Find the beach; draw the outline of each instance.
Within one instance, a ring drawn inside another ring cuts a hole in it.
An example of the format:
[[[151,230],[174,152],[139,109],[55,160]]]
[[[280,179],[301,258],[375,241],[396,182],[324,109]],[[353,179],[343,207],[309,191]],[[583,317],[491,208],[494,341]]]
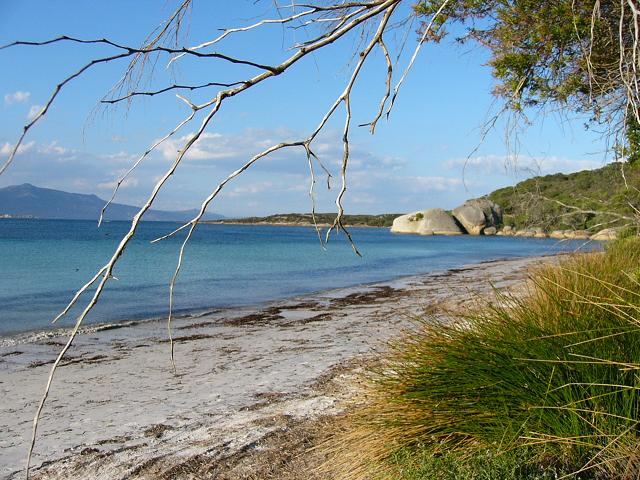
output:
[[[40,424],[32,465],[33,478],[63,479],[240,478],[296,478],[291,465],[292,454],[299,459],[306,447],[305,425],[316,425],[342,412],[355,391],[358,372],[404,330],[415,325],[416,317],[463,309],[471,301],[491,302],[494,288],[512,288],[523,284],[528,268],[558,257],[530,257],[487,262],[384,282],[321,292],[254,306],[217,310],[179,318],[173,322],[176,374],[172,372],[166,319],[88,326],[78,338],[57,373]],[[25,333],[2,339],[0,350],[0,394],[4,400],[0,405],[0,479],[22,478],[33,417],[52,362],[66,340],[67,332],[62,329],[36,335]],[[300,478],[311,478],[300,471]]]

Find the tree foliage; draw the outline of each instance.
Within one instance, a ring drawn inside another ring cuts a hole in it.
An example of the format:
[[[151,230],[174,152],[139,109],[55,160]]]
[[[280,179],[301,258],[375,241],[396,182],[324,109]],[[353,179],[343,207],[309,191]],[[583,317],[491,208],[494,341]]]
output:
[[[640,210],[640,190],[629,186],[640,185],[640,162],[626,167],[624,176],[620,175],[622,163],[612,163],[595,170],[587,170],[570,174],[561,173],[528,179],[512,187],[501,188],[489,194],[489,198],[503,207],[505,224],[521,229],[541,227],[548,231],[570,229],[596,231],[605,228],[622,228],[637,224]]]
[[[437,18],[437,27],[427,40],[440,41],[455,23],[462,25],[463,33],[457,39],[462,42],[473,40],[489,49],[491,56],[489,62],[497,82],[493,93],[505,102],[505,106],[512,111],[521,112],[529,108],[558,107],[566,111],[590,114],[590,122],[606,125],[610,133],[625,139],[617,153],[633,161],[639,156],[638,73],[638,2],[633,0],[455,0],[447,5],[443,15]],[[415,7],[417,14],[431,17],[441,4],[440,0],[421,0]]]

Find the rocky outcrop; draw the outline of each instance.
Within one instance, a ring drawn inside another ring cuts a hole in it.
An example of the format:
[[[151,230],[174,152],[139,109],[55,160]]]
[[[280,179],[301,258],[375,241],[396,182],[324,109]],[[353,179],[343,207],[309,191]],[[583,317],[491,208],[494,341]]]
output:
[[[454,209],[453,213],[455,217],[464,227],[469,234],[474,235],[480,235],[486,224],[486,219],[481,209],[471,205],[464,205]]]
[[[414,213],[406,214],[395,218],[392,223],[391,232],[396,233],[417,233],[418,225],[418,220],[415,215],[420,212],[416,212]]]
[[[497,204],[485,198],[481,198],[467,201],[462,205],[453,210],[453,215],[456,219],[465,229],[470,235],[481,235],[486,228],[497,227],[502,223],[502,210]]]
[[[604,229],[592,235],[586,230],[555,230],[549,233],[545,232],[542,228],[537,227],[528,229],[517,230],[510,226],[506,226],[497,232],[496,235],[503,236],[529,237],[536,238],[549,238],[561,240],[567,239],[574,240],[594,240],[603,241],[614,240],[618,237],[616,229]]]
[[[434,208],[403,215],[394,219],[390,232],[399,233],[409,233],[423,235],[460,235],[464,233],[453,217],[443,209]]]
[[[533,229],[534,234],[533,237],[536,238],[547,238],[548,236],[544,230],[544,229],[537,227]]]
[[[495,235],[502,236],[514,236],[515,234],[515,229],[508,225],[502,228],[502,229],[497,231]]]
[[[604,229],[591,236],[591,240],[605,241],[618,239],[617,238],[617,231],[614,229],[610,228],[608,229]]]
[[[577,239],[586,240],[590,238],[590,235],[588,231],[584,230],[577,230],[573,231],[569,230],[570,231],[565,231],[565,238],[572,239]]]
[[[459,235],[467,233],[471,235],[506,236],[579,240],[592,240],[605,241],[617,239],[617,230],[612,228],[605,229],[593,234],[586,230],[555,230],[550,233],[541,227],[531,227],[518,230],[514,226],[507,225],[501,227],[503,219],[501,207],[487,198],[469,200],[449,213],[443,209],[437,208],[423,210],[401,216],[394,219],[391,231],[395,233],[403,233],[425,235]]]

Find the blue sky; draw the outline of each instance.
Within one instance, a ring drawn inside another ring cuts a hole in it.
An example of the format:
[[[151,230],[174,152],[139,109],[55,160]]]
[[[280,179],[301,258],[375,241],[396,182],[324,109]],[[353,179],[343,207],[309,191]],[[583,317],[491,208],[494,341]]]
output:
[[[472,45],[461,47],[447,41],[424,48],[401,92],[389,121],[381,121],[374,137],[358,125],[372,119],[384,90],[385,66],[379,51],[371,57],[353,93],[352,160],[348,171],[349,187],[345,203],[348,213],[403,212],[432,207],[452,208],[469,197],[478,196],[536,173],[569,172],[603,165],[605,145],[597,133],[584,130],[584,118],[562,118],[556,113],[532,117],[529,127],[515,136],[504,120],[482,140],[481,126],[497,108],[490,93],[493,83],[485,51]],[[109,197],[115,181],[142,152],[181,121],[190,111],[172,94],[134,100],[131,105],[106,110],[97,103],[123,73],[125,61],[96,67],[66,87],[46,117],[31,131],[17,160],[0,179],[0,187],[27,182],[40,186]],[[228,101],[160,197],[155,207],[166,209],[194,208],[220,180],[270,143],[306,137],[347,83],[360,37],[352,35],[303,60],[290,71]],[[175,2],[114,0],[110,2],[5,0],[0,1],[0,45],[17,40],[43,40],[63,34],[89,39],[107,37],[124,44],[137,45],[175,8]],[[113,53],[109,48],[82,45],[60,44],[43,47],[18,47],[0,51],[0,159],[4,159],[28,118],[42,106],[57,83],[92,58]],[[308,167],[302,151],[286,151],[264,160],[230,185],[210,210],[231,216],[310,211]],[[272,1],[237,0],[213,1],[195,0],[182,43],[191,46],[215,37],[221,28],[248,25],[271,12]],[[305,38],[305,31],[273,26],[229,37],[216,50],[267,64],[288,57],[287,45]],[[179,83],[232,82],[256,71],[248,67],[232,67],[222,61],[182,59],[167,70],[168,56],[160,57],[153,76],[144,89]],[[184,128],[152,154],[123,187],[116,201],[139,205],[200,121]],[[317,142],[316,151],[335,176],[339,177],[343,109],[339,111]],[[318,211],[335,211],[333,201],[339,185],[336,178],[329,193],[318,186]],[[415,26],[410,28],[407,47],[398,62],[396,81],[416,42]],[[387,42],[395,57],[407,26],[388,35]],[[195,103],[211,98],[215,90],[183,93]],[[515,166],[507,160],[515,144],[520,158]],[[409,15],[410,0],[397,13],[397,21]]]

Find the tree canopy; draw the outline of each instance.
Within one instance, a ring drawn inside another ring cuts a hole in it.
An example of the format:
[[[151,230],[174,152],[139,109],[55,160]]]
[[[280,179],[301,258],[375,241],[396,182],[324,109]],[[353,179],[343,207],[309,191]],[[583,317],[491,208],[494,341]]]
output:
[[[463,25],[463,33],[456,39],[461,42],[475,41],[489,49],[491,56],[489,62],[497,82],[493,93],[505,102],[505,107],[512,111],[521,112],[528,108],[558,107],[562,110],[590,114],[590,122],[606,126],[616,140],[613,144],[618,154],[634,162],[640,155],[638,97],[638,2],[634,0],[453,0],[447,4],[442,14],[436,18],[436,29],[426,37],[428,41],[439,41],[447,35],[447,28],[456,23]],[[431,18],[442,5],[441,0],[421,0],[415,7],[416,13]]]

